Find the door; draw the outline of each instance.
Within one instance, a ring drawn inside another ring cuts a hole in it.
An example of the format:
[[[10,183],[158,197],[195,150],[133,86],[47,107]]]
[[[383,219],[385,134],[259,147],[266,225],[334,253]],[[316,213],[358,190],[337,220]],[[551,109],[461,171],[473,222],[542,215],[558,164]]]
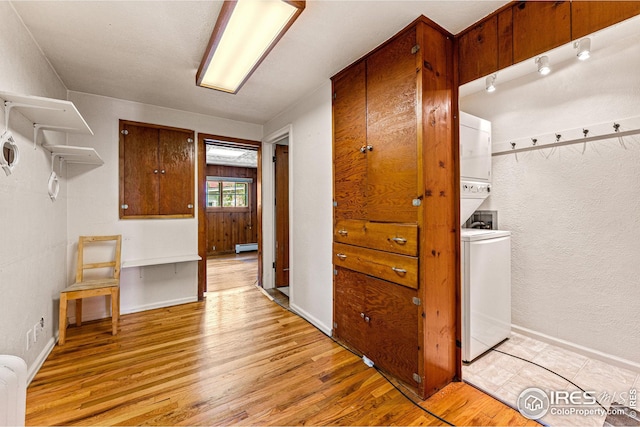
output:
[[[285,287],[289,286],[289,177],[288,154],[288,146],[284,145],[276,145],[275,166],[275,210],[276,232],[276,252],[275,267],[276,269],[275,282],[276,287]]]

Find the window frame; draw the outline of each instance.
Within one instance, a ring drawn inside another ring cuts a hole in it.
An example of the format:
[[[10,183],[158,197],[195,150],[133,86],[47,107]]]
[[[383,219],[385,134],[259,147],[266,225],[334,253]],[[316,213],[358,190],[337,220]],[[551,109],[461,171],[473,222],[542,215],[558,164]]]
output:
[[[205,186],[205,207],[207,212],[251,212],[251,193],[253,182],[253,178],[231,177],[207,176],[206,179],[207,183]],[[209,198],[208,185],[209,181],[219,182],[220,196],[222,198],[223,193],[222,189],[225,182],[242,183],[246,184],[246,206],[237,207],[213,206],[208,205]]]

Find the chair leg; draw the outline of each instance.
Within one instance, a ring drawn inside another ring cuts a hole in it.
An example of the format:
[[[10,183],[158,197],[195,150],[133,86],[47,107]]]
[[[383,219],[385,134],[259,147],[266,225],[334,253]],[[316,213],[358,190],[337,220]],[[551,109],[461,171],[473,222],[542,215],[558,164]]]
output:
[[[120,313],[120,305],[119,292],[119,288],[113,288],[111,294],[112,316],[112,335],[117,335]]]
[[[58,345],[64,345],[66,336],[67,318],[67,298],[65,293],[61,293],[60,296],[59,319],[59,336]]]
[[[82,300],[83,299],[80,298],[76,299],[76,326],[80,327],[81,326],[82,318]]]

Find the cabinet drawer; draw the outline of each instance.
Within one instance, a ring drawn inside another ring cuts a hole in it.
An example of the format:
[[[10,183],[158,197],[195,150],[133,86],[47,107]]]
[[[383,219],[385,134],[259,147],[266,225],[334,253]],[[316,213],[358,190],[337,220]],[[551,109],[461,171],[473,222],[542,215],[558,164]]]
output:
[[[334,231],[334,241],[347,244],[394,253],[413,256],[417,256],[418,252],[418,228],[416,224],[389,223],[379,223],[362,220],[340,220],[336,224]]]
[[[376,250],[338,243],[334,243],[334,253],[333,262],[335,266],[339,266],[405,286],[414,289],[418,289],[418,258],[389,253]]]

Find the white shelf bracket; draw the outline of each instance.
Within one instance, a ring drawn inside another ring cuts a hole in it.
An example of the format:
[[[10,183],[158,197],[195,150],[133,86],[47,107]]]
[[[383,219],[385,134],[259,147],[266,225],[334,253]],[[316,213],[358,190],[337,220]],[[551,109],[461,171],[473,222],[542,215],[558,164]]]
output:
[[[64,112],[67,109],[32,105],[32,104],[21,103],[10,101],[4,101],[5,111],[5,129],[8,129],[10,113],[13,108],[32,108],[36,109],[56,111],[60,111]],[[37,143],[37,137],[39,129],[43,129],[70,130],[70,128],[62,128],[52,127],[36,124],[38,123],[33,123],[34,129],[34,149],[36,149]]]

